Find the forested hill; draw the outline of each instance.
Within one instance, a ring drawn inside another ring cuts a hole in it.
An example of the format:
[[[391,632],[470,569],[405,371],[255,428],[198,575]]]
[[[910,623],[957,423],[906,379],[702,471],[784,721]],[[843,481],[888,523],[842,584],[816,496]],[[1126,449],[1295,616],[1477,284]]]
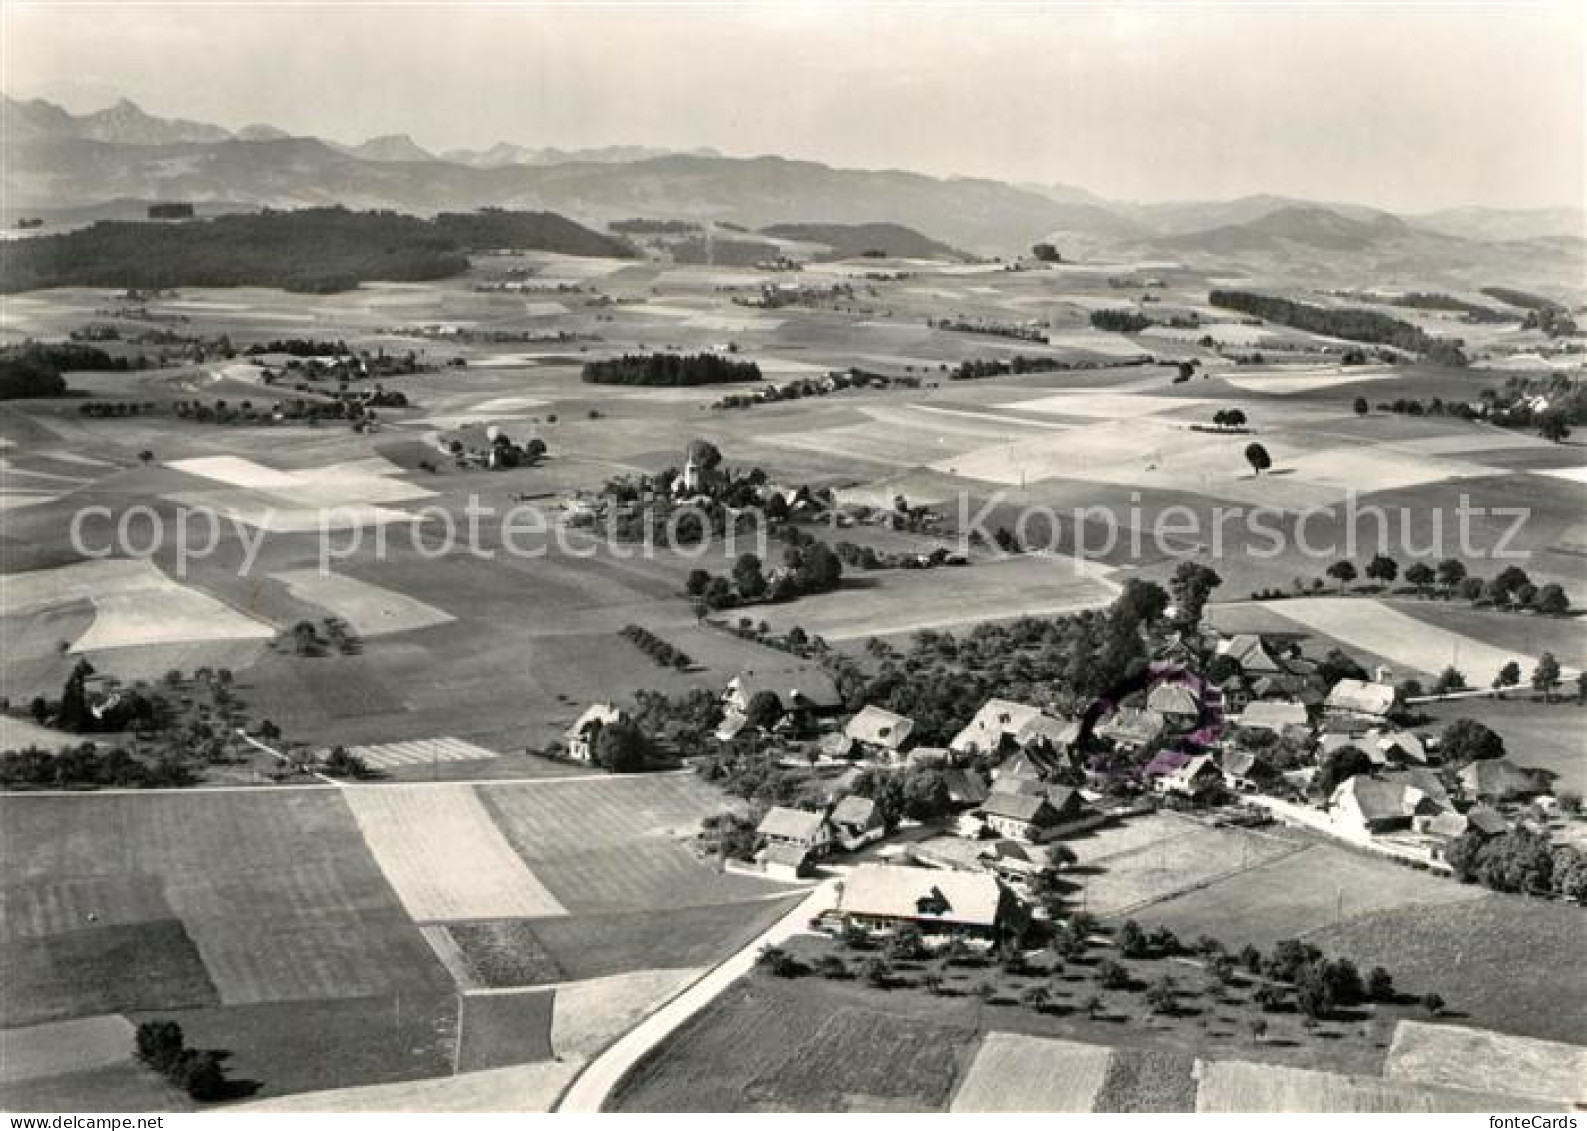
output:
[[[304,292],[327,293],[354,288],[364,281],[420,281],[458,275],[468,268],[467,250],[484,247],[544,250],[577,255],[632,255],[627,246],[553,214],[502,212],[444,215],[432,221],[390,212],[355,212],[337,207],[235,215],[179,223],[103,222],[71,232],[8,242],[0,250],[0,290],[6,293],[57,286],[156,288],[183,286],[264,286]]]
[[[853,224],[827,223],[782,223],[761,228],[762,233],[773,237],[821,243],[829,246],[835,258],[848,258],[872,255],[900,258],[936,259],[960,261],[968,258],[963,252],[902,224],[882,222]]]

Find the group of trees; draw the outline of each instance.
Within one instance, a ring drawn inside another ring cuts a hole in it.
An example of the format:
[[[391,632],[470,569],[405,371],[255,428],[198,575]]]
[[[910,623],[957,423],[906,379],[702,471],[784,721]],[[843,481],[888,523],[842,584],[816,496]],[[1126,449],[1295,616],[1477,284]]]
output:
[[[362,652],[362,640],[342,618],[332,616],[324,618],[319,627],[309,620],[300,620],[277,636],[273,644],[277,649],[288,651],[299,657],[311,658],[322,657],[334,651],[344,655],[356,655]]]
[[[858,772],[849,787],[849,793],[873,800],[889,832],[895,828],[901,819],[925,820],[949,815],[954,810],[948,785],[940,770],[927,767],[915,767],[896,769],[878,766],[867,766]]]
[[[1094,328],[1105,331],[1132,333],[1141,331],[1152,325],[1152,319],[1136,311],[1125,309],[1101,309],[1090,312],[1089,322]]]
[[[183,762],[171,757],[162,757],[148,761],[137,758],[120,745],[103,750],[93,742],[86,743],[52,752],[33,746],[0,754],[0,786],[54,789],[69,788],[166,788],[192,785],[196,779],[191,769]]]
[[[1323,307],[1248,291],[1215,289],[1208,294],[1211,305],[1234,310],[1263,319],[1321,335],[1392,347],[1421,354],[1432,361],[1452,365],[1464,365],[1466,361],[1459,341],[1434,338],[1417,326],[1375,311],[1340,307]]]
[[[582,369],[582,380],[589,383],[638,386],[685,386],[762,381],[762,373],[757,363],[706,353],[689,355],[656,352],[648,354],[625,354],[616,358],[586,362]]]
[[[135,1053],[139,1061],[199,1102],[214,1102],[230,1097],[235,1087],[226,1078],[224,1068],[226,1053],[220,1050],[192,1048],[188,1046],[180,1025],[173,1021],[151,1021],[141,1022],[135,1032]]]
[[[1044,330],[1035,326],[973,320],[961,316],[952,318],[927,319],[928,327],[942,331],[983,334],[1048,345],[1049,339]]]
[[[174,225],[103,221],[82,229],[15,242],[0,264],[0,291],[11,292],[60,286],[163,288],[178,286],[272,286],[291,291],[327,293],[353,289],[363,280],[422,281],[462,274],[469,265],[460,239],[433,222],[393,212],[359,212],[334,207],[218,216],[213,219]]]
[[[70,371],[91,370],[126,370],[130,366],[125,358],[113,358],[102,349],[78,343],[47,343],[27,341],[0,349],[0,400],[65,396],[67,384],[63,374]],[[16,241],[10,247],[30,241]]]
[[[1479,883],[1497,891],[1556,897],[1587,903],[1587,856],[1569,844],[1554,844],[1547,835],[1522,828],[1516,828],[1496,836],[1486,837],[1474,830],[1469,830],[1451,842],[1446,851],[1446,859],[1460,880]]]
[[[628,624],[620,631],[620,635],[634,643],[639,649],[647,654],[660,666],[674,668],[680,671],[688,669],[694,663],[690,656],[644,627],[636,624]]]
[[[714,575],[700,568],[691,570],[686,581],[686,592],[697,604],[697,612],[713,611],[761,602],[777,603],[792,600],[804,595],[831,591],[841,584],[843,563],[836,552],[825,543],[794,529],[790,529],[791,542],[783,552],[783,567],[768,578],[762,560],[754,553],[745,553],[736,560],[729,575]]]
[[[1248,421],[1245,413],[1241,409],[1235,409],[1219,410],[1214,413],[1213,420],[1214,424],[1218,429],[1227,431],[1244,429]]]
[[[949,374],[952,380],[971,380],[1001,376],[1066,370],[1075,367],[1076,363],[1055,357],[1027,357],[1021,354],[1017,354],[1010,358],[968,359],[962,362]]]
[[[1447,294],[1423,292],[1409,292],[1403,295],[1379,297],[1375,300],[1388,305],[1417,309],[1447,311],[1461,314],[1465,322],[1494,324],[1512,321],[1513,316],[1502,311],[1470,302]]]

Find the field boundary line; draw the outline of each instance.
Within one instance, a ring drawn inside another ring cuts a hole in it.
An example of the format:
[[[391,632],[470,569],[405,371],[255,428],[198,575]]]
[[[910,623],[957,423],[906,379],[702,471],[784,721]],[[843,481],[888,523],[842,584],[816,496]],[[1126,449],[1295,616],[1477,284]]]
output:
[[[1246,873],[1282,861],[1316,846],[1310,844],[1301,844],[1263,860],[1208,877],[1178,889],[1145,899],[1098,916],[1099,919],[1106,920],[1133,914],[1147,907],[1207,888]]]

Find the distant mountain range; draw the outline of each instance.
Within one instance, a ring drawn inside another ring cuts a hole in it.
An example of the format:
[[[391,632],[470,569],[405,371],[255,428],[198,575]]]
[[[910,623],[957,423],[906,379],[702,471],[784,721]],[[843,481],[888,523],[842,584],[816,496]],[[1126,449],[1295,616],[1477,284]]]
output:
[[[791,224],[903,224],[947,245],[985,254],[1014,254],[1049,238],[1069,257],[1216,263],[1227,272],[1345,275],[1372,270],[1375,284],[1449,273],[1486,282],[1551,282],[1577,288],[1587,268],[1587,218],[1581,208],[1514,210],[1466,208],[1405,217],[1366,207],[1261,195],[1221,201],[1141,204],[1106,200],[1072,185],[1018,185],[982,178],[939,178],[905,171],[845,169],[773,156],[735,159],[707,150],[685,153],[626,146],[581,150],[534,149],[503,142],[485,150],[432,153],[400,133],[346,146],[257,124],[234,132],[212,124],[151,116],[129,101],[80,117],[43,100],[19,101],[0,96],[0,152],[8,217],[90,211],[112,200],[187,199],[206,212],[338,204],[427,214],[488,206],[560,212],[590,224],[637,216],[730,222],[754,229]]]

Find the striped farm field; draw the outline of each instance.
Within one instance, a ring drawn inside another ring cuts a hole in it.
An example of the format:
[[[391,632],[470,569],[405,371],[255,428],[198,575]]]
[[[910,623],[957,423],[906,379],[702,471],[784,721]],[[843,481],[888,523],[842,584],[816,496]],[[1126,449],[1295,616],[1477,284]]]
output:
[[[345,790],[345,796],[364,839],[410,916],[417,921],[473,919],[530,918],[565,914],[562,904],[533,874],[503,836],[470,786],[432,787],[376,786]]]
[[[499,757],[497,753],[456,738],[444,737],[371,745],[358,745],[347,748],[350,754],[360,757],[372,768],[386,770],[401,766],[487,760]]]
[[[722,798],[692,775],[668,774],[569,780],[546,779],[522,786],[484,786],[477,791],[509,842],[558,903],[570,913],[662,909],[725,903],[784,890],[781,886],[754,878],[724,874],[695,854],[688,842],[698,830],[700,819],[723,808]],[[558,913],[556,911],[499,912],[498,919]]]
[[[995,1032],[986,1035],[952,1101],[951,1112],[1090,1112],[1108,1074],[1111,1052],[1110,1048],[1059,1039]]]
[[[215,1000],[226,1005],[384,994],[401,985],[445,985],[445,976],[372,859],[339,790],[50,797],[12,796],[0,799],[0,848],[10,871],[4,895],[6,950],[26,965],[31,946],[44,949],[48,966],[34,969],[26,993],[9,982],[4,996],[8,1017],[21,1010],[45,1019]],[[163,995],[139,973],[147,963],[182,952],[139,937],[156,928],[190,940],[201,963],[195,970],[161,972],[174,982]]]

